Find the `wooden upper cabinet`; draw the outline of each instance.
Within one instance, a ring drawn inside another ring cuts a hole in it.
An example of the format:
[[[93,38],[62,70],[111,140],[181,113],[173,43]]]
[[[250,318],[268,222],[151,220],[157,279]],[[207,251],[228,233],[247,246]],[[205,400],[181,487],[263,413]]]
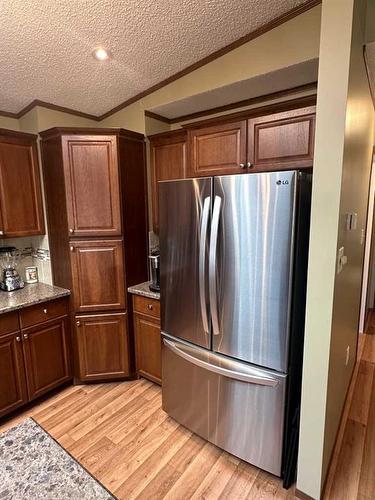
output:
[[[80,136],[62,136],[66,194],[68,223],[71,236],[109,236],[121,234],[121,214],[118,164],[116,138],[112,136]]]
[[[19,331],[0,336],[0,417],[17,408],[27,402],[27,390],[20,332]]]
[[[281,169],[290,169],[304,167],[312,167],[313,162],[314,142],[315,120],[315,106],[298,109],[260,117],[253,118],[248,120],[248,160],[252,165],[252,169],[256,171],[261,171]]]
[[[203,128],[191,129],[188,132],[188,146],[189,150],[188,177],[219,175],[243,172],[241,164],[245,165],[246,161],[246,120],[236,122],[224,123]]]
[[[125,282],[123,248],[123,244],[122,240],[103,240],[93,241],[72,241],[70,248],[71,254],[73,289],[74,309],[81,312],[92,311],[125,309]]]
[[[36,136],[27,134],[0,129],[0,237],[15,237],[40,235],[45,233],[44,219]]]
[[[76,316],[76,340],[78,348],[79,379],[84,381],[123,378],[129,376],[128,344],[127,333],[126,313],[111,313],[99,315],[88,315]]]
[[[151,176],[152,188],[152,203],[153,225],[154,231],[158,231],[159,226],[158,203],[158,182],[166,180],[180,179],[186,177],[186,131],[177,131],[164,134],[161,136],[150,137]]]

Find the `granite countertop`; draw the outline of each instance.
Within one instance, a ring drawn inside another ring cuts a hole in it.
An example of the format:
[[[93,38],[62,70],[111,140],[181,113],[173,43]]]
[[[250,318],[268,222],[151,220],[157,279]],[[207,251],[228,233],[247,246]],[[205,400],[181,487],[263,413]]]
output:
[[[70,295],[70,291],[66,289],[42,283],[36,283],[34,284],[25,284],[24,288],[12,292],[0,291],[0,314],[16,310],[33,305],[58,298]]]
[[[130,287],[129,286],[128,291],[133,294],[142,296],[158,300],[160,300],[160,293],[158,292],[151,291],[149,288],[150,281],[148,281]]]

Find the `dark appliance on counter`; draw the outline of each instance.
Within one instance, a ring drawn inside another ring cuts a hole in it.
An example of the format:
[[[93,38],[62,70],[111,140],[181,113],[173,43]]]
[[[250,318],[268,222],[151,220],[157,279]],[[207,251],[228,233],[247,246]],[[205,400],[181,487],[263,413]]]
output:
[[[149,286],[150,290],[156,292],[160,292],[160,254],[159,250],[153,250],[149,256],[150,266],[150,272],[151,282]]]
[[[298,442],[298,427],[301,386],[311,187],[311,173],[287,171],[221,176],[159,182],[159,196],[161,272],[161,318],[163,366],[162,381],[163,409],[178,422],[209,441],[240,458],[284,479],[284,486],[289,487],[295,477]]]
[[[4,291],[13,291],[24,287],[24,282],[16,269],[19,262],[21,256],[21,252],[14,247],[0,247],[0,258],[1,274],[0,289]]]

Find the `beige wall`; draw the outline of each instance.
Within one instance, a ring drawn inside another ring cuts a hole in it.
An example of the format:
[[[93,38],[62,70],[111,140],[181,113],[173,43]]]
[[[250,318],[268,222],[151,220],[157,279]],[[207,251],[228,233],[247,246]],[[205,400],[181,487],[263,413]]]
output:
[[[361,0],[323,0],[315,152],[307,302],[301,423],[297,488],[313,498],[319,498],[326,474],[355,360],[362,272],[362,262],[364,247],[361,243],[361,230],[365,228],[369,178],[373,140],[374,115],[362,53],[365,2]],[[349,261],[340,274],[336,275],[336,259],[337,251],[343,245]],[[345,229],[345,215],[349,212],[356,212],[358,216],[357,230],[350,232]],[[351,349],[349,364],[345,364],[347,346]]]
[[[0,117],[0,128],[3,128],[13,130],[19,130],[19,123],[17,119],[1,116]]]
[[[112,115],[101,122],[102,126],[111,126],[128,128],[145,134],[145,126],[144,111],[159,105],[174,101],[209,90],[273,71],[318,57],[319,49],[320,19],[321,8],[318,6],[312,9],[215,60],[153,93]]]

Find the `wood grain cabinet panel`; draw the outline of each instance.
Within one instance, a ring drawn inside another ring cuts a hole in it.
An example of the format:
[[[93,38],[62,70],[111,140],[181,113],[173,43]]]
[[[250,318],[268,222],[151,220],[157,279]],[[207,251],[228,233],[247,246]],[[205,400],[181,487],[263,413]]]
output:
[[[14,136],[0,129],[0,229],[2,237],[15,237],[40,235],[45,233],[40,177],[36,137],[18,133]]]
[[[240,165],[246,163],[246,120],[236,122],[224,123],[203,128],[191,129],[188,132],[188,146],[189,164],[188,176],[191,177],[217,175],[236,173],[241,173],[243,170]]]
[[[161,339],[160,322],[150,317],[140,315],[136,314],[134,317],[135,327],[136,353],[136,363],[138,375],[145,377],[161,385]]]
[[[124,309],[125,307],[125,281],[123,251],[123,244],[122,240],[99,240],[95,241],[78,241],[71,242],[71,256],[73,287],[73,297],[75,310],[79,312]]]
[[[152,193],[153,230],[158,233],[159,226],[158,203],[158,182],[168,180],[181,179],[186,177],[186,132],[177,131],[165,134],[161,137],[150,138],[151,175]]]
[[[116,138],[108,136],[64,136],[63,141],[63,149],[68,223],[71,236],[108,236],[121,234],[121,217]]]
[[[110,379],[129,377],[128,342],[126,320],[126,313],[110,313],[108,314],[96,315],[76,316],[76,341],[78,349],[79,369],[79,378],[84,381]]]
[[[288,111],[267,116],[253,118],[248,121],[248,161],[251,162],[253,170],[258,171],[312,167],[314,147],[315,117],[315,107],[310,107],[297,110]]]
[[[16,332],[9,334],[0,336],[0,417],[14,410],[23,404],[27,402],[27,393],[25,373],[22,350],[22,346],[20,332]]]
[[[71,375],[69,353],[68,320],[67,316],[59,319],[50,321],[38,326],[26,329],[22,331],[22,338],[24,353],[27,378],[29,399],[31,400],[70,379]]]

